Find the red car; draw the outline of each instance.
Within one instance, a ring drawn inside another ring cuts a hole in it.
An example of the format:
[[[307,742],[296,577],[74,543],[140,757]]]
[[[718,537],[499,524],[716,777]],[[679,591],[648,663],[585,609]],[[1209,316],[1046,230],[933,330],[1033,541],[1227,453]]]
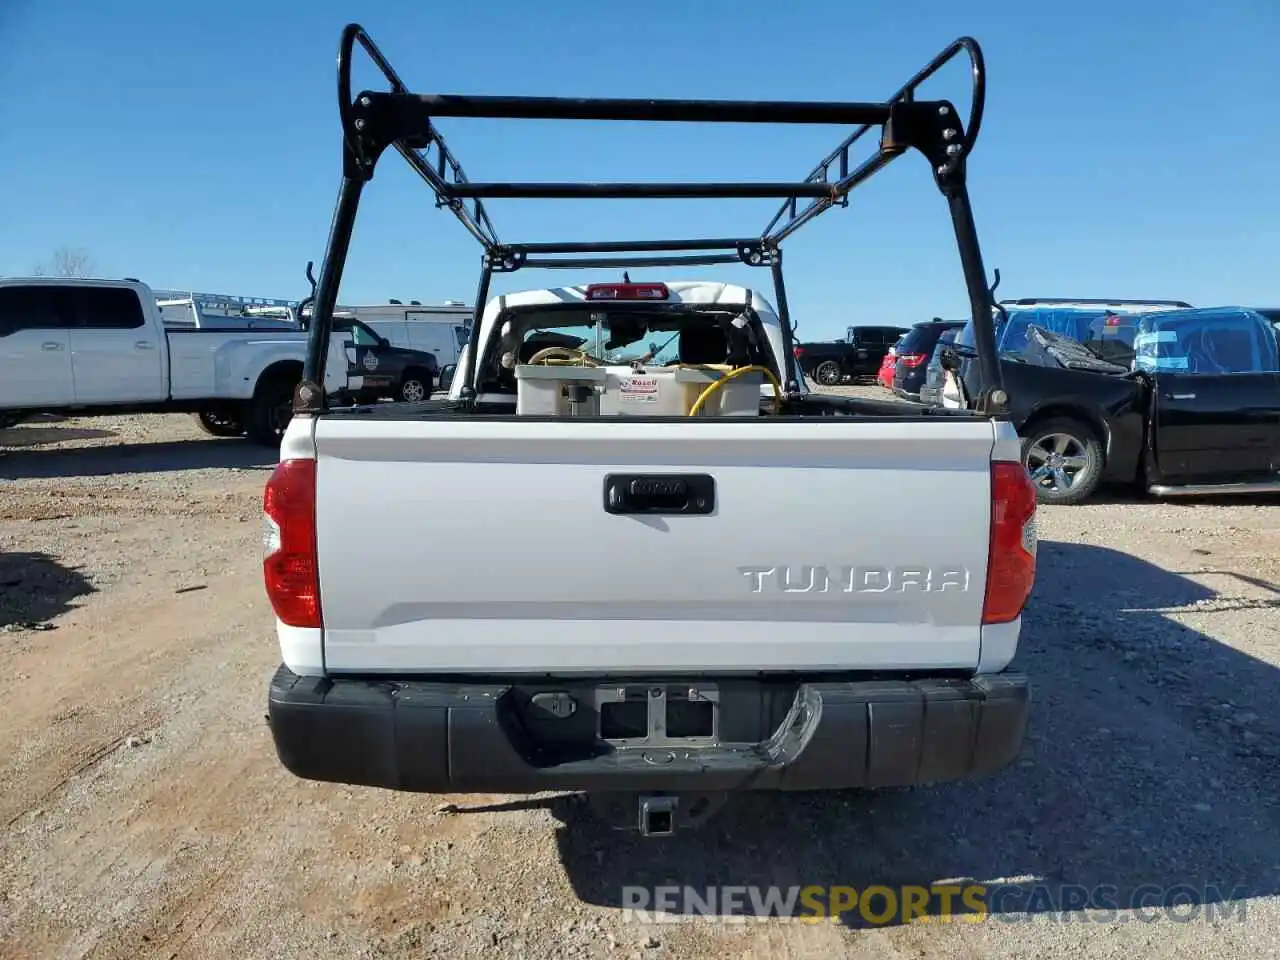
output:
[[[877,382],[887,390],[891,391],[896,367],[896,355],[897,349],[903,338],[902,337],[889,349],[884,358],[877,374]]]

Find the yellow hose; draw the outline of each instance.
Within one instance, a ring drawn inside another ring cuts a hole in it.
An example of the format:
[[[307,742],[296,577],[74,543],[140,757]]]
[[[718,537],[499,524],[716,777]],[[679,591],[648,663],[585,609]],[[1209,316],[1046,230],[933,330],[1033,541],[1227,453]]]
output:
[[[774,415],[780,415],[782,406],[783,394],[781,383],[771,370],[764,366],[754,365],[732,369],[722,377],[709,384],[700,394],[690,410],[689,417],[698,415],[709,398],[725,384],[737,378],[753,372],[760,372],[767,378],[773,387],[774,393]]]

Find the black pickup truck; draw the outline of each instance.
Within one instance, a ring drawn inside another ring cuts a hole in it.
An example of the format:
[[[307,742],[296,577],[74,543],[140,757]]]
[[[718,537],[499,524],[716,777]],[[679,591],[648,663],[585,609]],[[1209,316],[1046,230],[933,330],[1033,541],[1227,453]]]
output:
[[[1002,379],[1011,399],[1011,417],[1022,439],[1024,462],[1036,483],[1040,502],[1068,504],[1084,502],[1103,483],[1135,485],[1159,497],[1280,492],[1280,360],[1276,332],[1280,310],[1216,306],[1148,313],[1125,319],[1135,327],[1127,358],[1118,348],[1100,349],[1050,332],[1033,324],[1027,328],[1024,347],[1001,356]],[[960,376],[963,403],[973,390],[966,364]]]
[[[407,402],[420,402],[429,399],[440,371],[438,360],[432,353],[394,345],[361,321],[353,318],[342,318],[335,321],[333,330],[351,332],[356,356],[351,373],[363,377],[363,387],[355,396],[356,402],[370,402],[382,398],[391,398]]]
[[[846,379],[871,377],[876,374],[890,348],[908,332],[908,328],[896,326],[849,326],[845,339],[800,343],[795,346],[794,354],[806,376],[824,386],[836,385]]]

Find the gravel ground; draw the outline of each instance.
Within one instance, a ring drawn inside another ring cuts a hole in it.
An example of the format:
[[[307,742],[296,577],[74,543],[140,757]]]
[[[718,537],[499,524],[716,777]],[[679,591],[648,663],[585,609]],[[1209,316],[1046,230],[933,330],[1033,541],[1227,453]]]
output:
[[[297,781],[279,767],[263,720],[265,684],[279,657],[259,576],[259,494],[272,458],[243,442],[210,440],[183,416],[39,422],[0,432],[0,809],[0,957],[717,957],[1101,957],[1254,958],[1280,955],[1280,708],[1275,673],[1280,660],[1280,520],[1274,500],[1166,505],[1121,498],[1040,511],[1041,569],[1016,665],[1034,676],[1036,703],[1025,755],[1010,769],[982,781],[905,792],[751,797],[735,801],[701,832],[672,843],[614,836],[589,819],[573,797],[413,796]],[[925,885],[959,879],[1009,886],[985,922],[869,925],[852,912],[839,923],[693,921],[657,926],[637,923],[622,909],[624,885]],[[1072,900],[1040,901],[1036,889],[1111,887],[1117,904],[1136,891],[1181,886],[1202,906],[1149,922],[1098,915]],[[884,396],[875,387],[839,391]]]

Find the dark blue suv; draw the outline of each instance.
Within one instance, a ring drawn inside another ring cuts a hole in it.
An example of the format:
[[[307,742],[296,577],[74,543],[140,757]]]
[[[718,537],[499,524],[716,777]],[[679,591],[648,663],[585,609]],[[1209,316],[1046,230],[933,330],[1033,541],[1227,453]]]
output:
[[[936,318],[930,321],[915,324],[897,346],[892,389],[897,396],[910,400],[921,400],[921,390],[926,380],[927,366],[942,335],[949,331],[954,332],[965,325],[965,321],[947,321]]]

